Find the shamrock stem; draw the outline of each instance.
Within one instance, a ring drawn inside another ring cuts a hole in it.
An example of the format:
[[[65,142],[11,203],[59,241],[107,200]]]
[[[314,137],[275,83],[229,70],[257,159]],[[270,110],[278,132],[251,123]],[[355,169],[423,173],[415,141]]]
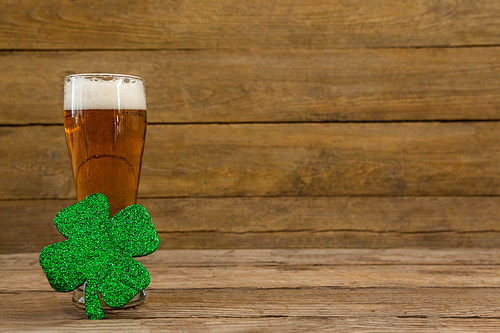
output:
[[[85,307],[87,318],[91,320],[99,319],[104,318],[104,314],[99,298],[97,285],[93,283],[87,281],[84,291],[85,301]]]

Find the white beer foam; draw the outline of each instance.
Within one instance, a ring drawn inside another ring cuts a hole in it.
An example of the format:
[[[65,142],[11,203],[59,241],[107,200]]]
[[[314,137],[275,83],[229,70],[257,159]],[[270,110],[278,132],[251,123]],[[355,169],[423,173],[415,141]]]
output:
[[[112,109],[123,109],[146,110],[146,101],[144,85],[142,80],[138,78],[123,76],[117,76],[110,80],[110,76],[99,74],[103,77],[91,77],[90,75],[72,76],[66,79],[64,90],[64,110]]]

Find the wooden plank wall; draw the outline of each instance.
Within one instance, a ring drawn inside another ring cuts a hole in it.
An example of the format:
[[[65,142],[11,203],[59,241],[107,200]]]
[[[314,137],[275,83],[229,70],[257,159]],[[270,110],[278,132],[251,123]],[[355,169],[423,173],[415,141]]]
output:
[[[373,248],[416,247],[500,247],[500,5],[497,1],[415,0],[336,0],[145,0],[0,0],[0,253],[38,251],[44,246],[61,239],[51,221],[58,210],[76,201],[62,127],[62,84],[64,75],[81,72],[117,72],[143,76],[147,83],[149,124],[140,190],[140,201],[152,215],[164,249],[205,248],[350,247]]]

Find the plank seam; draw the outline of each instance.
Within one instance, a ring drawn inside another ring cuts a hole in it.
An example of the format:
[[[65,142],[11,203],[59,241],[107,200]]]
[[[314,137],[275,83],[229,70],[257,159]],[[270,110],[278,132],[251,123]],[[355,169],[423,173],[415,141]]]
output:
[[[429,230],[415,231],[393,230],[383,230],[361,229],[326,229],[322,230],[306,229],[283,229],[279,230],[268,230],[230,231],[208,230],[192,230],[186,231],[182,230],[176,231],[156,231],[160,234],[179,234],[202,233],[234,234],[255,234],[278,233],[298,233],[302,232],[317,233],[345,232],[373,233],[378,234],[387,234],[391,233],[398,234],[430,234],[453,233],[465,234],[470,233],[498,233],[500,230],[478,230],[466,231],[449,229],[451,230]]]
[[[348,290],[352,291],[361,290],[413,290],[426,289],[467,290],[467,289],[474,290],[482,289],[483,290],[499,290],[500,287],[485,287],[477,286],[479,287],[469,286],[460,287],[454,286],[417,286],[413,287],[403,286],[365,286],[355,287],[333,286],[317,286],[313,287],[306,286],[302,287],[261,287],[263,288],[255,287],[211,287],[189,288],[147,288],[145,292],[153,292],[151,291],[160,292],[183,291],[198,291],[223,290],[232,291],[230,290],[241,291],[288,290]],[[53,290],[24,290],[22,291],[0,291],[1,294],[43,293],[58,293]]]
[[[324,195],[280,195],[258,196],[178,196],[168,196],[162,197],[158,196],[146,197],[140,197],[137,199],[146,201],[149,200],[221,200],[239,199],[243,200],[260,199],[304,199],[308,198],[313,199],[318,199],[322,198],[326,199],[341,198],[391,198],[395,199],[424,198],[500,198],[500,195],[494,194],[471,194],[469,195],[390,195],[332,195],[328,196]],[[54,201],[58,202],[67,201],[76,201],[76,197],[68,197],[64,198],[50,197],[42,198],[32,197],[21,197],[17,198],[6,198],[0,199],[0,203],[5,202],[33,202]],[[484,232],[488,232],[491,230],[485,230]]]
[[[174,123],[166,122],[148,122],[147,125],[158,126],[199,125],[203,126],[220,125],[275,125],[298,124],[371,124],[400,123],[477,123],[500,122],[500,118],[484,119],[475,119],[460,118],[456,119],[442,119],[402,120],[393,120],[389,119],[379,120],[327,120],[295,121],[264,121],[260,122],[256,121],[251,122],[245,121],[237,122],[178,122]],[[21,124],[17,123],[11,124],[0,124],[0,128],[5,127],[5,128],[12,127],[32,127],[36,126],[51,127],[62,127],[63,123],[25,123]]]
[[[253,264],[237,264],[223,265],[219,264],[205,265],[172,265],[166,264],[165,267],[170,268],[188,268],[192,269],[197,268],[237,268],[246,267],[269,268],[277,267],[296,268],[311,268],[320,267],[325,268],[348,267],[382,267],[380,266],[389,267],[399,266],[406,267],[410,266],[423,267],[427,267],[431,266],[434,267],[465,267],[484,268],[499,267],[499,264],[485,264],[479,263],[477,264],[468,262],[446,263],[409,263],[387,262],[376,262],[372,263],[349,263],[327,264],[295,264],[291,263],[287,264],[264,264],[266,263],[260,264],[257,263]],[[35,270],[31,268],[23,269],[16,269],[13,268],[9,269],[0,269],[0,272],[30,272]],[[336,288],[336,286],[323,286],[321,287],[309,287],[312,288]],[[149,265],[144,262],[145,267]],[[494,289],[499,289],[496,287],[491,287]],[[295,287],[299,289],[304,287]],[[429,289],[433,287],[425,287]]]
[[[154,52],[158,51],[181,52],[234,52],[257,51],[261,51],[265,50],[272,51],[283,51],[286,49],[265,47],[255,48],[160,48],[121,48],[116,48],[40,48],[42,49],[34,48],[0,48],[0,52],[118,52],[122,51],[127,52]],[[467,48],[491,48],[500,47],[500,44],[472,44],[462,45],[440,44],[434,45],[406,45],[382,46],[380,47],[376,46],[332,48],[314,48],[292,47],[285,50],[302,51],[322,51],[351,50],[380,50],[403,49],[407,50],[416,49],[444,49],[448,48],[452,49]]]

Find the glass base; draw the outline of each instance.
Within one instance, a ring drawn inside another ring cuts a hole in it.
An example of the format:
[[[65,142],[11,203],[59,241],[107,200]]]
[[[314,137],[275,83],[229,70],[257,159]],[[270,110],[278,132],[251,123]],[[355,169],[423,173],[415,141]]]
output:
[[[131,301],[124,306],[119,308],[114,308],[110,307],[104,303],[99,294],[99,298],[101,302],[102,308],[107,310],[120,309],[128,308],[136,306],[140,304],[144,301],[145,297],[145,291],[140,291]],[[72,299],[73,303],[78,307],[82,309],[85,309],[84,285],[79,287],[74,291]]]

